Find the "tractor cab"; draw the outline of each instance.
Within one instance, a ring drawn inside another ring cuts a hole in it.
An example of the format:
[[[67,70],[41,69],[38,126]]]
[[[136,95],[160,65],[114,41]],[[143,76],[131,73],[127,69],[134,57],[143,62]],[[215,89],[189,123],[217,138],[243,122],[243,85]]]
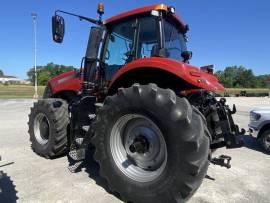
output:
[[[82,20],[86,20],[97,25],[91,28],[86,54],[84,58],[84,81],[85,89],[93,89],[93,85],[98,87],[99,90],[108,88],[113,78],[113,76],[128,64],[139,59],[144,59],[154,57],[167,58],[186,63],[191,57],[191,52],[187,51],[186,43],[187,39],[186,34],[188,30],[188,26],[183,23],[175,14],[175,8],[163,4],[159,4],[140,8],[117,15],[105,21],[101,21],[101,16],[103,13],[103,7],[98,5],[98,13],[100,14],[99,21],[81,16],[77,16]],[[54,17],[52,25],[53,29],[53,38],[55,42],[62,43],[64,36],[64,19],[57,14],[59,12],[70,14],[62,11],[57,11]]]
[[[156,57],[171,58],[180,61],[187,62],[190,56],[187,57],[186,37],[187,27],[182,24],[175,16],[173,12],[174,8],[163,7],[161,8],[156,6],[153,10],[141,13],[131,16],[123,17],[114,21],[109,19],[107,23],[105,22],[107,32],[103,46],[104,46],[101,58],[105,65],[105,75],[106,80],[110,80],[115,73],[126,64],[138,59]]]
[[[156,9],[151,10],[151,11],[113,21],[108,20],[108,23],[106,23],[107,33],[104,43],[104,49],[101,58],[105,63],[105,79],[110,80],[115,73],[123,66],[135,60],[145,58],[156,57],[171,58],[180,61],[187,62],[190,56],[187,57],[186,36],[187,27],[180,23],[179,19],[176,19],[173,13],[174,9],[166,9],[162,10]]]

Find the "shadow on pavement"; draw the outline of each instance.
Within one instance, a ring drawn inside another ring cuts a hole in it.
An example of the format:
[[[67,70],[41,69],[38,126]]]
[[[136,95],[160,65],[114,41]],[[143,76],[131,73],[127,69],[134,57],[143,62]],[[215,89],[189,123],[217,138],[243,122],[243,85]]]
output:
[[[11,203],[16,202],[18,198],[17,197],[16,195],[17,191],[15,190],[15,186],[9,176],[2,171],[0,171],[0,202],[7,203]]]
[[[244,147],[257,151],[262,153],[267,154],[263,149],[258,139],[249,135],[246,135],[242,136],[242,137],[245,144],[244,143]]]
[[[88,172],[89,177],[95,181],[97,185],[98,185],[105,189],[108,193],[113,195],[120,200],[121,200],[119,194],[110,190],[110,188],[109,188],[106,180],[100,176],[99,171],[99,164],[95,161],[93,157],[95,149],[93,148],[95,147],[92,147],[86,151],[86,155],[85,159],[75,172],[76,173],[82,171],[83,168],[87,174]],[[69,163],[71,163],[70,161],[72,160],[68,159]]]
[[[86,171],[88,173],[90,178],[94,180],[95,180],[96,184],[102,187],[109,193],[113,195],[120,200],[121,200],[119,194],[112,192],[108,186],[108,185],[105,179],[102,178],[99,174],[99,164],[95,161],[93,157],[94,153],[94,147],[91,147],[90,149],[86,151],[86,157],[85,159],[80,166],[80,167],[77,168],[76,173],[82,171],[82,169],[85,169],[85,173]],[[260,152],[266,154],[260,145],[259,141],[255,138],[249,135],[246,135],[242,136],[244,143],[244,147]],[[211,180],[215,180],[215,179],[209,176],[205,177]],[[69,159],[69,163],[71,163],[70,161]]]
[[[0,165],[0,167],[2,167],[14,164],[14,162],[9,162],[11,163],[5,163],[7,164]]]

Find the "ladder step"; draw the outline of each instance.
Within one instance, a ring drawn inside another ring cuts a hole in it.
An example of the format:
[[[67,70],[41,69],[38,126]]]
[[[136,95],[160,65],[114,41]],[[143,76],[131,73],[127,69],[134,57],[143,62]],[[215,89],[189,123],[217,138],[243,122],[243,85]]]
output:
[[[95,103],[95,105],[98,109],[99,108],[103,107],[103,103]]]
[[[83,131],[88,132],[90,127],[91,126],[82,126]]]
[[[76,150],[71,150],[69,153],[69,157],[73,159],[75,161],[79,161],[84,159],[85,157],[85,149],[80,149]]]
[[[75,140],[76,144],[80,146],[83,142],[84,138],[76,138]]]
[[[96,116],[96,114],[89,114],[88,116],[90,120],[93,120]]]
[[[82,162],[83,161],[79,161],[74,163],[69,165],[68,168],[71,173],[75,173],[77,169],[78,169]]]

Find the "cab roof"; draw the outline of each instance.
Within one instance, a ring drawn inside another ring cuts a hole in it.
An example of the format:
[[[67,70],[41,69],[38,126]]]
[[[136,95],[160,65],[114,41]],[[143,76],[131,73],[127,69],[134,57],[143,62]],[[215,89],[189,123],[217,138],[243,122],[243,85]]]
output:
[[[133,16],[140,15],[142,14],[151,12],[153,10],[158,10],[168,12],[169,6],[165,4],[153,4],[155,5],[146,6],[135,9],[121,13],[106,20],[104,23],[106,25],[116,22],[117,22],[126,18]],[[185,23],[175,14],[170,14],[174,20],[176,24],[182,28],[183,29],[185,29]]]

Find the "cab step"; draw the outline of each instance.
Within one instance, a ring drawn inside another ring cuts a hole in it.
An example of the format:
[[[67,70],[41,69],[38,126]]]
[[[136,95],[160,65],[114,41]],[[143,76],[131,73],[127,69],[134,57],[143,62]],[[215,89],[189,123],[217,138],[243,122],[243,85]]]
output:
[[[72,160],[72,164],[70,161],[68,168],[71,173],[76,173],[78,170],[79,169],[81,168],[80,165],[81,167],[82,161],[75,161],[77,162],[73,161]]]
[[[80,161],[84,159],[85,157],[85,150],[86,149],[83,148],[79,149],[75,150],[75,149],[70,151],[69,153],[69,157],[73,160],[76,161]]]

